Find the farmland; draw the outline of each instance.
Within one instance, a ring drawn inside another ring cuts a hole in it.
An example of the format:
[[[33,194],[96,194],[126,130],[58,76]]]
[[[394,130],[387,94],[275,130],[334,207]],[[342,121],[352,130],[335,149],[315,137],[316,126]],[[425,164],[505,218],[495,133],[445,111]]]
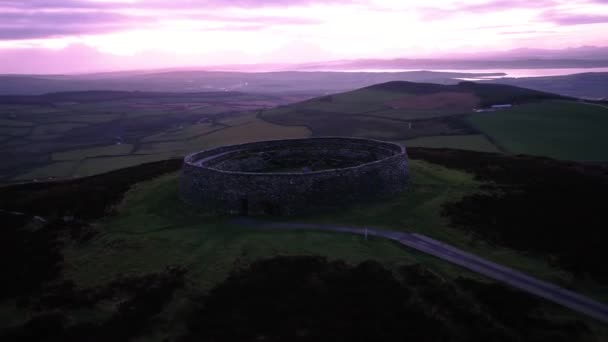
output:
[[[0,96],[0,154],[5,162],[0,168],[0,182],[10,182],[86,176],[144,163],[182,156],[190,152],[220,145],[274,139],[316,136],[351,136],[399,142],[407,146],[447,148],[514,154],[525,153],[562,159],[599,161],[608,160],[605,135],[601,129],[606,126],[606,109],[600,106],[566,100],[559,96],[510,86],[464,82],[456,85],[447,85],[401,82],[389,82],[345,93],[329,95],[302,101],[295,95],[257,95],[229,92],[195,93],[88,92],[51,94],[36,96]],[[474,109],[502,103],[513,103],[514,108],[495,112],[474,113]]]
[[[485,152],[492,152],[497,153],[501,151],[482,134],[475,134],[471,135],[441,136],[436,136],[424,137],[408,140],[399,141],[399,143],[407,147],[417,147],[440,148],[449,148]]]
[[[256,115],[258,109],[277,106],[299,98],[295,95],[283,96],[273,95],[254,95],[224,92],[191,94],[124,92],[81,92],[77,93],[64,93],[35,96],[0,96],[0,154],[5,162],[0,167],[0,182],[21,181],[86,176],[144,163],[182,156],[189,152],[226,143],[235,143],[277,138],[304,137],[311,135],[306,127],[283,127],[259,120]]]
[[[608,161],[608,138],[604,128],[608,126],[608,109],[601,105],[565,98],[555,95],[503,85],[464,82],[456,85],[420,84],[404,82],[390,82],[346,93],[326,96],[272,109],[263,110],[259,117],[274,124],[288,126],[294,125],[309,127],[313,136],[350,136],[395,141],[410,147],[452,148],[477,151],[513,154],[528,154],[566,160],[589,161]],[[473,109],[486,108],[496,104],[510,104],[514,107],[500,110],[477,112]]]
[[[351,136],[399,141],[431,136],[448,136],[478,134],[479,130],[472,126],[465,118],[477,108],[507,102],[520,103],[560,97],[556,95],[507,86],[493,85],[481,85],[464,82],[457,85],[445,85],[402,82],[388,82],[342,94],[330,95],[290,105],[263,111],[260,118],[279,125],[294,125],[310,127],[314,136],[334,135]]]
[[[545,156],[559,159],[589,161],[608,161],[608,136],[605,131],[608,126],[608,108],[577,102],[553,101],[546,102],[525,104],[505,111],[489,113],[478,113],[471,116],[469,120],[476,127],[491,137],[501,146],[513,153]]]

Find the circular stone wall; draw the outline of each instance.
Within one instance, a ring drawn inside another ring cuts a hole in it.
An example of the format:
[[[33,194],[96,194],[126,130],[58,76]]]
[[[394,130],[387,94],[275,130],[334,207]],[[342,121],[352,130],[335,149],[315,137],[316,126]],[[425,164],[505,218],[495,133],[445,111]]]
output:
[[[198,206],[205,212],[214,213],[253,215],[263,214],[278,215],[292,215],[343,207],[350,204],[393,195],[404,191],[408,183],[408,162],[404,147],[392,143],[363,139],[334,137],[267,141],[221,147],[192,154],[185,158],[180,179],[180,196],[187,203]]]

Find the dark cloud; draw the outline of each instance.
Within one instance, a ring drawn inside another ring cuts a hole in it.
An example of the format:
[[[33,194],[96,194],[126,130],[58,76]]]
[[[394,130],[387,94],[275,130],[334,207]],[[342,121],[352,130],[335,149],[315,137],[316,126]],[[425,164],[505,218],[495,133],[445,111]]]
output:
[[[465,13],[476,13],[480,14],[494,12],[516,9],[537,9],[550,8],[556,4],[555,0],[492,0],[482,3],[472,4],[465,2],[456,3],[449,7],[442,8],[438,7],[424,7],[419,9],[419,13],[422,19],[429,20],[440,20]]]
[[[550,7],[556,4],[556,1],[552,0],[536,0],[532,1],[528,0],[495,0],[473,5],[464,3],[456,6],[455,10],[458,12],[471,12],[475,13],[492,12],[522,8],[543,8]]]
[[[204,30],[211,31],[224,29],[234,31],[239,30],[260,30],[266,27],[278,25],[313,25],[321,22],[316,19],[273,16],[231,16],[216,14],[212,11],[203,11],[210,6],[250,6],[307,4],[313,2],[308,0],[288,1],[275,0],[253,1],[240,0],[234,1],[198,1],[180,0],[168,1],[148,0],[134,4],[110,2],[99,2],[72,0],[49,1],[41,0],[18,1],[10,0],[0,0],[0,40],[17,40],[36,39],[106,33],[153,26],[157,27],[159,19],[184,19],[204,22],[209,21],[220,22],[224,24],[219,28],[209,28]],[[135,10],[148,10],[140,14]]]
[[[557,31],[545,30],[527,30],[525,31],[507,31],[499,32],[499,34],[504,35],[512,35],[531,34],[552,34],[557,33]]]
[[[608,23],[608,15],[579,14],[561,13],[555,12],[545,12],[541,17],[543,20],[548,21],[561,26],[580,25],[593,24],[604,23]]]
[[[117,2],[104,2],[80,0],[59,0],[55,1],[43,0],[28,0],[24,1],[8,0],[0,0],[0,7],[43,10],[56,9],[109,9],[128,8],[151,9],[192,9],[197,10],[221,7],[239,7],[248,8],[276,6],[283,7],[317,4],[340,3],[344,3],[344,1],[338,0],[146,0],[132,4]]]
[[[49,38],[85,34],[97,34],[118,31],[127,29],[135,25],[146,25],[152,23],[149,21],[144,21],[140,18],[116,13],[68,12],[11,13],[0,12],[0,40],[15,40]]]

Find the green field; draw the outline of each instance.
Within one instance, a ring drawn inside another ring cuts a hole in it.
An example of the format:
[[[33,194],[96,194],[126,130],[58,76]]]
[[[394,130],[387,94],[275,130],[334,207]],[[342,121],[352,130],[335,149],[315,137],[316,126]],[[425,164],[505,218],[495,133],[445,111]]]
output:
[[[401,248],[397,244],[381,239],[367,239],[357,236],[327,233],[301,232],[261,231],[231,225],[226,219],[207,216],[184,204],[177,197],[177,174],[171,174],[149,182],[139,184],[129,191],[118,209],[118,215],[110,217],[99,223],[102,233],[90,243],[70,246],[66,253],[66,278],[75,280],[84,287],[102,284],[121,274],[131,275],[157,271],[169,265],[181,264],[192,270],[188,275],[196,288],[208,289],[226,277],[231,270],[260,258],[281,255],[322,255],[334,259],[342,259],[354,263],[370,259],[377,260],[390,267],[404,264],[423,263],[448,276],[476,276],[456,267],[423,254]],[[414,174],[425,182],[464,184],[475,186],[470,176],[459,172],[453,172],[421,162],[414,162],[413,169]],[[442,191],[438,192],[432,191],[419,206],[430,206],[428,210],[420,211],[421,218],[410,222],[434,224],[438,218],[434,209],[443,202],[456,197]],[[421,200],[427,187],[411,197],[398,200],[405,206],[413,200]],[[372,206],[368,214],[376,217],[385,213]],[[409,205],[408,214],[420,207]],[[395,206],[389,205],[386,210],[394,210]]]
[[[488,84],[484,85],[466,82],[455,85],[401,82],[389,82],[345,93],[326,96],[302,102],[263,111],[260,117],[272,123],[288,126],[305,126],[311,128],[313,136],[353,136],[398,141],[425,137],[455,135],[472,135],[481,133],[464,118],[476,109],[500,103],[525,103],[548,99],[560,98],[559,96],[537,92],[532,90]]]
[[[450,148],[475,151],[484,152],[498,153],[501,151],[483,135],[477,134],[473,135],[441,136],[425,137],[408,140],[399,141],[398,143],[402,144],[407,147],[417,147],[440,148]]]
[[[538,101],[556,96],[519,88],[498,85],[465,83],[450,85],[391,82],[345,93],[325,96],[283,106],[283,101],[292,97],[224,93],[174,94],[158,95],[142,93],[78,93],[31,99],[50,103],[37,105],[0,105],[0,153],[7,162],[0,166],[1,182],[91,175],[141,163],[176,156],[215,146],[264,140],[316,136],[350,136],[400,142],[412,147],[456,148],[476,151],[522,153],[563,159],[603,161],[608,159],[608,139],[602,130],[608,123],[606,108],[582,103]],[[510,100],[517,104],[512,110],[471,114],[474,107]],[[68,165],[64,161],[77,162]]]
[[[469,117],[470,122],[493,139],[498,144],[508,151],[514,153],[536,155],[568,160],[591,161],[608,161],[608,135],[605,130],[608,125],[608,109],[598,106],[577,102],[551,101],[522,105],[508,110],[485,113],[477,113]]]
[[[326,135],[338,135],[397,140],[430,135],[464,133],[445,124],[440,118],[454,115],[470,113],[475,107],[473,104],[453,107],[452,103],[434,103],[433,99],[425,100],[425,98],[443,94],[443,88],[439,86],[428,93],[420,94],[413,92],[384,89],[366,88],[344,93],[326,96],[278,108],[263,111],[261,118],[273,123],[284,125],[303,125],[311,128],[314,135],[321,136]],[[475,99],[475,95],[463,92],[462,97]],[[405,107],[396,109],[394,101],[401,102]],[[459,99],[454,100],[457,104]],[[412,125],[412,121],[417,122]]]
[[[86,177],[118,169],[125,168],[151,162],[169,159],[179,157],[179,154],[168,152],[163,153],[146,155],[131,155],[108,157],[99,157],[89,158],[81,161],[75,169],[71,171],[70,175],[77,177]]]
[[[97,233],[89,239],[84,240],[65,238],[60,248],[62,255],[61,280],[75,284],[78,289],[101,288],[122,279],[131,279],[161,272],[172,266],[179,266],[187,270],[184,288],[179,290],[158,318],[171,321],[172,326],[163,326],[159,330],[166,333],[179,329],[181,311],[192,306],[193,298],[205,293],[223,281],[234,271],[248,267],[254,261],[277,256],[316,255],[326,257],[330,260],[343,260],[353,265],[368,260],[375,260],[396,274],[402,265],[420,264],[447,283],[462,277],[486,282],[490,280],[435,258],[401,246],[388,240],[336,233],[297,231],[261,230],[235,225],[230,218],[205,215],[195,208],[185,204],[178,197],[178,173],[173,173],[133,185],[120,202],[113,206],[113,212],[83,228]],[[364,227],[375,227],[421,233],[538,277],[605,300],[606,291],[604,287],[592,281],[577,278],[547,262],[544,255],[520,252],[481,240],[463,230],[450,227],[447,219],[441,216],[443,205],[458,201],[467,195],[483,193],[487,184],[474,178],[472,174],[418,160],[410,160],[410,171],[412,181],[409,191],[391,200],[354,206],[338,212],[288,219],[297,222],[326,223]],[[543,301],[537,314],[557,319],[580,319],[602,337],[606,335],[605,329],[590,319]],[[85,322],[103,320],[116,310],[116,303],[104,301],[94,307],[72,310],[77,318]],[[0,317],[5,325],[21,324],[31,316],[30,307],[23,309],[15,308],[15,301],[0,302]]]
[[[28,99],[43,103],[39,105],[0,105],[0,154],[7,162],[0,166],[0,182],[38,180],[91,175],[170,157],[179,156],[204,148],[225,144],[270,139],[309,137],[311,132],[305,127],[284,127],[257,119],[257,111],[245,111],[257,106],[270,107],[282,104],[285,100],[280,96],[237,94],[226,93],[168,94],[85,92],[81,93],[47,95]]]
[[[65,161],[61,162],[54,162],[42,167],[36,168],[15,178],[15,180],[24,181],[29,180],[33,180],[55,178],[62,178],[67,176],[65,175],[71,175],[78,163],[73,161]]]
[[[378,239],[368,241],[356,236],[327,233],[303,232],[258,231],[234,226],[224,219],[206,216],[179,201],[177,194],[177,174],[172,174],[150,182],[139,184],[129,192],[119,207],[119,213],[100,223],[103,233],[90,244],[69,248],[67,260],[70,264],[67,277],[84,284],[100,284],[121,273],[127,274],[151,272],[172,264],[184,264],[195,271],[191,279],[206,289],[224,278],[233,267],[263,257],[304,254],[323,255],[356,263],[368,259],[376,259],[389,266],[417,262],[423,263],[449,276],[473,275],[449,264],[416,252],[403,249],[391,242]],[[292,218],[299,222],[319,222],[378,227],[422,233],[547,280],[561,284],[574,285],[569,274],[553,267],[542,261],[512,250],[491,245],[475,239],[460,230],[449,228],[446,221],[439,214],[443,204],[478,191],[481,184],[468,174],[420,161],[411,161],[413,182],[411,190],[395,200],[371,205],[363,205],[328,216]],[[583,290],[591,291],[591,284]]]
[[[186,138],[181,140],[165,142],[143,143],[137,151],[137,153],[146,154],[156,154],[171,151],[179,155],[184,155],[201,149],[224,145],[251,142],[263,140],[294,138],[304,138],[310,136],[310,131],[304,127],[285,127],[271,124],[254,118],[246,123],[241,123],[237,126],[214,129],[200,135]]]

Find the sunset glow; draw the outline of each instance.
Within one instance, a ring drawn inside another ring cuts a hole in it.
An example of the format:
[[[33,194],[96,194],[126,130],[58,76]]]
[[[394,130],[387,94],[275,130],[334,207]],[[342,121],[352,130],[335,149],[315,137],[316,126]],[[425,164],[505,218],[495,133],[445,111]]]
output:
[[[86,0],[28,1],[0,0],[0,58],[4,59],[1,72],[10,72],[16,56],[34,57],[54,51],[70,58],[71,54],[84,53],[97,56],[99,69],[116,68],[116,56],[130,67],[135,66],[208,65],[238,63],[290,63],[336,59],[435,56],[533,47],[550,49],[608,44],[608,2],[600,0],[481,0],[469,1],[435,0],[421,2],[383,0],[342,1],[338,0],[306,0],[286,1],[276,0],[200,1],[178,0]]]

